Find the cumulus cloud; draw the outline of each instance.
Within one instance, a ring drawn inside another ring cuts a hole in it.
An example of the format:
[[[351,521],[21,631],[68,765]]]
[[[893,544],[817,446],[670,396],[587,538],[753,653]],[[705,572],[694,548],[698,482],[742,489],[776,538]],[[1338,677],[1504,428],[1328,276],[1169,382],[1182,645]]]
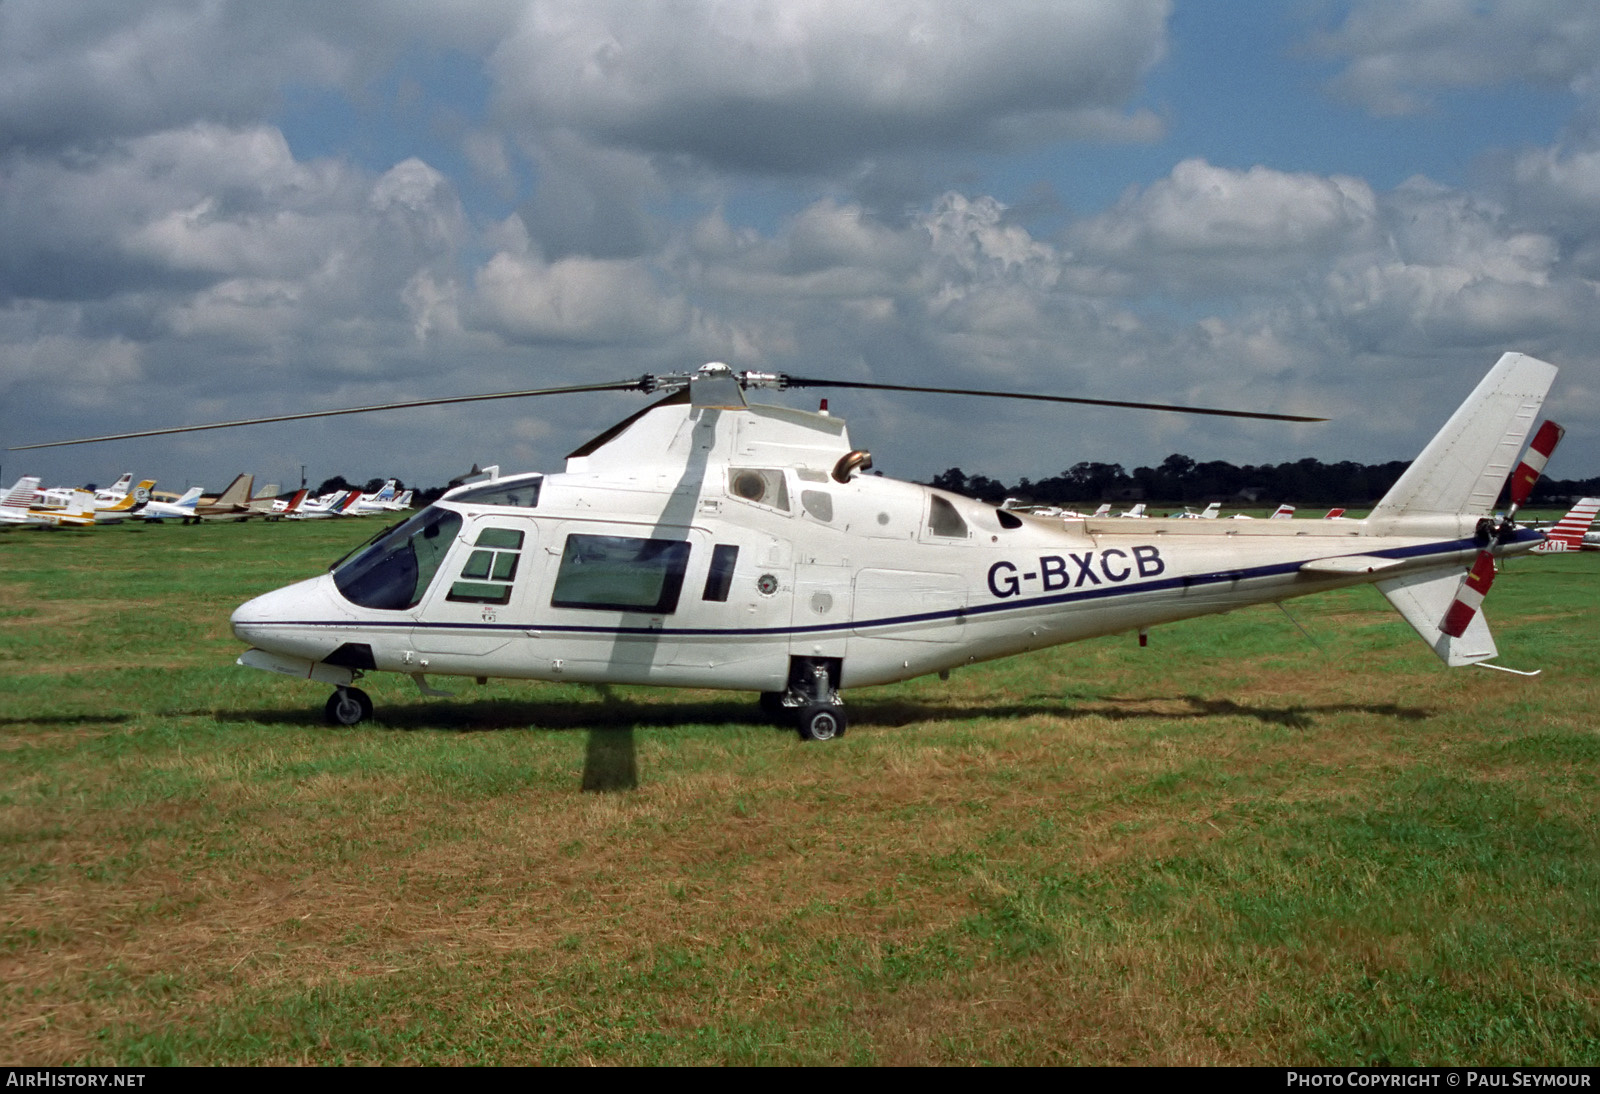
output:
[[[1313,38],[1314,49],[1344,60],[1345,68],[1330,82],[1332,91],[1380,116],[1411,114],[1430,109],[1438,92],[1527,81],[1568,88],[1595,76],[1600,50],[1600,10],[1586,0],[1507,0],[1485,3],[1475,0],[1357,0],[1339,25]]]
[[[653,272],[641,262],[568,257],[549,264],[533,256],[502,252],[493,256],[477,275],[476,290],[488,324],[514,342],[549,341],[578,343],[633,344],[670,336],[681,329],[687,318],[687,304],[681,295],[663,290]]]
[[[238,0],[151,0],[133,5],[116,0],[8,0],[0,6],[0,150],[56,151],[104,139],[129,137],[206,122],[239,127],[258,120],[290,90],[335,88],[354,94],[384,71],[408,42],[421,41],[440,48],[483,49],[506,32],[525,5],[519,0],[458,0],[400,5],[374,0],[349,0],[335,5],[309,0],[282,0],[269,4]]]
[[[1375,227],[1376,201],[1371,189],[1359,179],[1281,172],[1262,167],[1239,170],[1215,167],[1199,159],[1178,163],[1168,177],[1126,195],[1105,212],[1073,226],[1068,236],[1082,261],[1128,274],[1122,284],[1206,294],[1228,294],[1280,285],[1284,278],[1323,267],[1335,254],[1370,238]]]
[[[539,128],[581,132],[602,143],[747,171],[822,172],[865,157],[934,146],[993,146],[1066,135],[1150,137],[1158,128],[1148,115],[1123,115],[1143,73],[1164,53],[1169,0],[1047,0],[997,3],[966,0],[895,0],[865,5],[839,0],[762,0],[733,6],[709,1],[643,6],[624,0],[559,0],[530,7],[516,32],[500,44],[492,58],[502,116]]]
[[[0,255],[0,295],[53,298],[98,298],[132,287],[197,287],[215,279],[241,274],[289,276],[305,275],[324,261],[329,240],[345,233],[331,230],[327,218],[346,212],[358,193],[361,181],[337,163],[296,163],[279,131],[266,126],[235,130],[212,125],[198,125],[104,145],[93,155],[8,157],[0,161],[0,222],[9,244]]]

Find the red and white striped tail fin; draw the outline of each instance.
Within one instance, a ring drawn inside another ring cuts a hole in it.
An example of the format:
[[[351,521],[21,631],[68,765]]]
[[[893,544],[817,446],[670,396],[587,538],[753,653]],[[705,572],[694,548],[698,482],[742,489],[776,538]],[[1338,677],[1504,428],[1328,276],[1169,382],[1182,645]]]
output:
[[[1553,526],[1546,530],[1546,542],[1534,548],[1535,553],[1559,553],[1581,549],[1584,536],[1600,514],[1600,498],[1586,498],[1579,499],[1577,504]]]
[[[1329,510],[1323,519],[1328,520],[1342,519],[1346,510],[1340,506]]]
[[[1280,505],[1270,516],[1268,519],[1291,519],[1296,511],[1296,507],[1286,503]]]
[[[26,476],[18,480],[0,502],[1,509],[26,511],[34,502],[41,481],[38,477]]]

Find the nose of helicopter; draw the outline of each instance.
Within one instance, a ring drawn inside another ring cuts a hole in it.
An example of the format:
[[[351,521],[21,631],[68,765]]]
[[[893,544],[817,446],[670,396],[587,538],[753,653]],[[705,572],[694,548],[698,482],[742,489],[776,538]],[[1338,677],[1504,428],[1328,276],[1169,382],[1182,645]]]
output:
[[[273,640],[287,638],[307,625],[335,623],[348,619],[350,614],[338,596],[331,575],[321,575],[256,597],[239,606],[231,615],[230,623],[236,637],[254,646],[269,649],[282,644]]]

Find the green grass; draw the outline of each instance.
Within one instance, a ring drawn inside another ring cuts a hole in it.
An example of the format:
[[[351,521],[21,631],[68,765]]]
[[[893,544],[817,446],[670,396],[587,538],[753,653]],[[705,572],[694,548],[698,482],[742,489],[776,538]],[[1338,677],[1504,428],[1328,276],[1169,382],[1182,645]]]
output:
[[[400,678],[370,678],[381,721],[346,731],[321,724],[322,687],[237,667],[227,614],[248,596],[318,572],[374,526],[326,522],[0,534],[0,668],[9,684],[0,722],[0,1034],[14,1063],[1048,1064],[1052,1063],[1593,1064],[1600,1062],[1600,741],[1591,712],[1600,663],[1599,554],[1518,560],[1499,577],[1487,606],[1505,661],[1540,678],[1442,668],[1370,588],[1289,603],[1295,622],[1270,606],[1153,630],[1149,649],[1116,637],[850,695],[850,734],[821,746],[761,723],[751,695],[497,682],[427,699]],[[608,764],[621,773],[609,792],[583,789]]]

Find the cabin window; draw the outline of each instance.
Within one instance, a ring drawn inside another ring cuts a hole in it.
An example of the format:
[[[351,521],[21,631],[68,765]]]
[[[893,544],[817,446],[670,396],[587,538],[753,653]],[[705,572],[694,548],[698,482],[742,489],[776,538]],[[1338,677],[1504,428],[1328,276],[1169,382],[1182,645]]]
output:
[[[729,468],[728,490],[732,496],[787,512],[790,508],[784,474],[780,469]]]
[[[965,538],[969,534],[967,524],[951,502],[939,495],[931,495],[929,522],[929,529],[932,535]]]
[[[676,610],[691,547],[687,541],[572,534],[566,542],[550,602],[555,607],[668,614]]]
[[[430,507],[379,536],[370,544],[336,566],[333,571],[334,581],[341,594],[349,601],[363,607],[382,610],[404,610],[419,604],[461,527],[461,517],[452,511]]]
[[[712,557],[703,594],[703,600],[717,602],[726,602],[730,591],[739,550],[737,545],[718,544],[713,549]]]
[[[538,504],[543,476],[510,482],[498,481],[473,488],[451,496],[448,500],[455,504],[469,502],[479,505],[489,505],[528,508],[535,508]]]
[[[485,528],[480,531],[472,551],[463,567],[458,580],[453,583],[447,597],[449,601],[470,603],[505,604],[509,603],[523,542],[523,533],[519,530],[500,528]]]
[[[828,492],[816,490],[802,490],[801,495],[802,505],[806,513],[821,522],[831,522],[833,515],[832,497]]]

